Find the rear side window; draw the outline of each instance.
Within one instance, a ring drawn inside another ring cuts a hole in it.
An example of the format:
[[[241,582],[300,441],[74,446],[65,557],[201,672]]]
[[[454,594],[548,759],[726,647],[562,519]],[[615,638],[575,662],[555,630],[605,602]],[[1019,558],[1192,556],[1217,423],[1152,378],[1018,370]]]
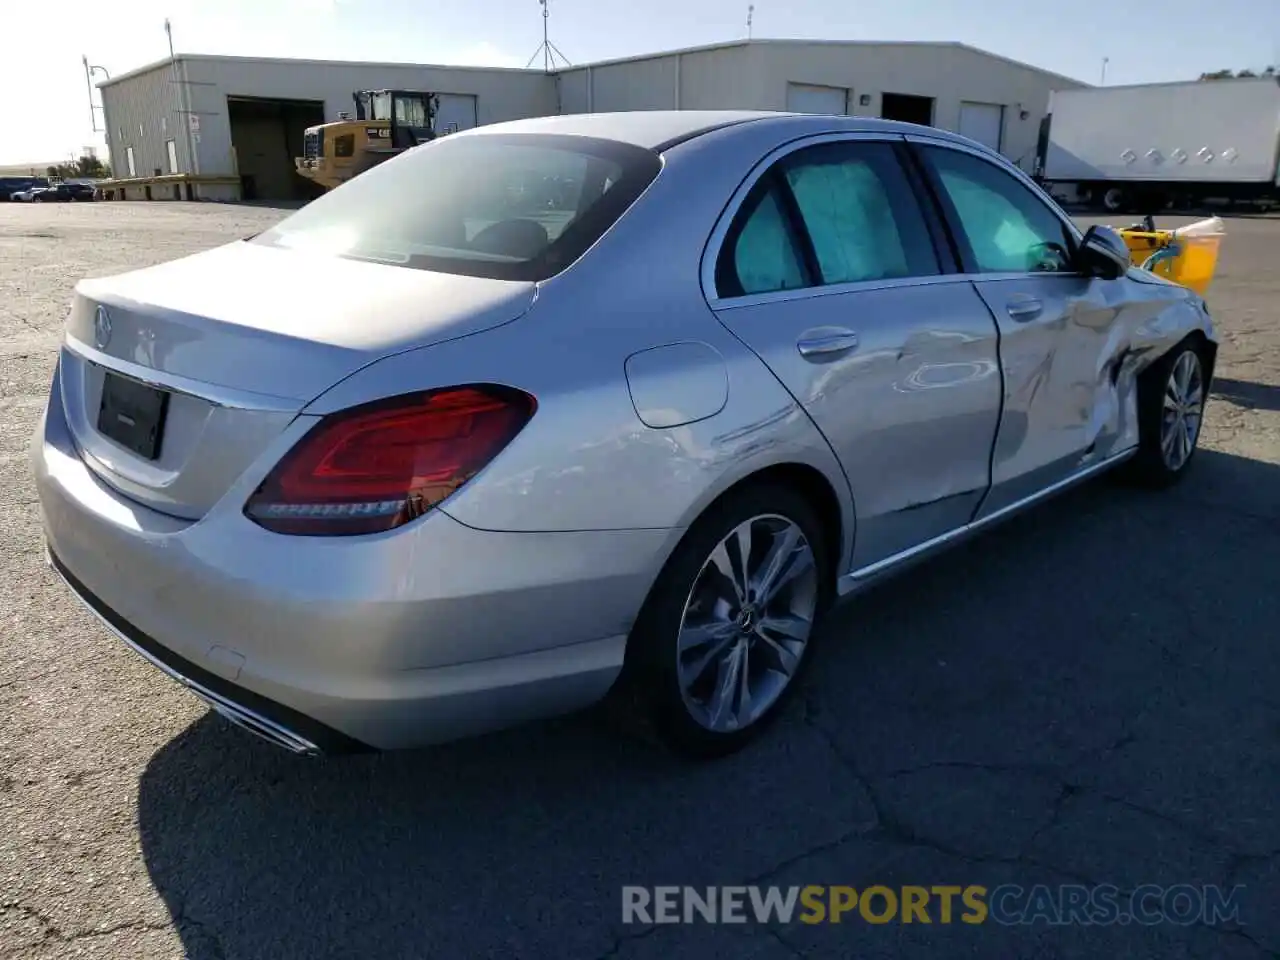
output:
[[[579,257],[622,215],[654,178],[661,166],[657,153],[628,144],[585,137],[531,134],[484,134],[446,137],[415,148],[369,170],[303,208],[249,242],[303,249],[347,258],[373,260],[413,268],[513,280],[543,280],[559,272]]]
[[[717,264],[717,293],[728,297],[814,286],[933,276],[942,272],[931,234],[913,188],[892,144],[860,141],[824,144],[799,150],[783,158],[760,179],[730,227]]]
[[[1048,206],[1021,182],[989,161],[954,149],[927,147],[922,151],[935,172],[946,199],[950,202],[970,250],[973,269],[980,273],[1075,272],[1072,254],[1074,240],[1065,224]]]
[[[756,188],[741,211],[729,234],[718,266],[717,287],[722,296],[736,296],[765,293],[799,288],[810,285],[801,254],[795,242],[784,204],[788,201],[779,185],[773,178],[767,177]]]
[[[817,146],[792,154],[784,163],[784,176],[792,192],[813,247],[823,284],[832,284],[936,275],[941,271],[924,216],[892,146],[885,143],[850,142]]]

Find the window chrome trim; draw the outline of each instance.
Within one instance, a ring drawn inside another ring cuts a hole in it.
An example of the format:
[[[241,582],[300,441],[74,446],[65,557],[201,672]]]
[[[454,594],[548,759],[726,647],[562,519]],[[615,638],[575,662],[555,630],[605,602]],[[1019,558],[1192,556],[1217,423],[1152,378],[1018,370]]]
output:
[[[951,273],[813,286],[738,296],[720,297],[715,285],[716,265],[730,227],[755,184],[783,158],[805,148],[831,143],[850,142],[908,143],[945,148],[972,155],[1013,176],[1043,202],[1078,243],[1083,240],[1083,234],[1061,207],[1024,172],[1002,155],[992,153],[985,148],[950,139],[948,135],[895,134],[882,131],[861,131],[814,134],[778,146],[760,160],[734,192],[717,222],[705,246],[700,267],[700,278],[703,295],[710,308],[716,312],[768,304],[790,302],[820,297],[887,289],[962,282],[997,282],[1054,278],[1091,279],[1079,272],[1045,272]],[[927,218],[935,214],[925,207],[921,213]]]
[[[720,312],[766,304],[790,302],[832,296],[889,289],[969,282],[979,278],[971,275],[951,274],[933,275],[850,282],[835,284],[819,285],[707,300],[713,310]],[[989,275],[980,279],[992,279]]]
[[[777,146],[757,163],[734,192],[723,210],[704,247],[700,269],[700,280],[704,298],[713,311],[781,299],[795,299],[797,295],[812,295],[820,291],[824,293],[836,292],[836,287],[865,289],[870,284],[878,286],[894,284],[898,281],[868,281],[848,284],[807,287],[734,297],[720,297],[715,284],[716,265],[729,229],[750,192],[759,180],[783,158],[805,148],[834,143],[877,143],[900,144],[907,142],[905,135],[881,131],[846,131],[808,135]],[[952,279],[954,274],[902,279],[911,283],[937,279]]]
[[[984,283],[1025,281],[1030,279],[1043,280],[1087,280],[1092,278],[1077,272],[1006,272],[988,274],[958,273],[944,274],[922,277],[909,277],[820,285],[708,300],[709,305],[716,313],[768,304],[785,303],[824,297],[892,289],[962,283]]]

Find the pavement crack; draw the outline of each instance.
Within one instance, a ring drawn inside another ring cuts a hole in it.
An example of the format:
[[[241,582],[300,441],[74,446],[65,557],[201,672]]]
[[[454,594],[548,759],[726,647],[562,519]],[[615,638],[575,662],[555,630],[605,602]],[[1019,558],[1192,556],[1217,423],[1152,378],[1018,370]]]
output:
[[[769,936],[792,956],[804,960],[809,956],[806,953],[788,941],[777,928],[769,927],[765,927],[765,932]]]
[[[1027,840],[1020,856],[1028,856],[1030,851],[1044,833],[1057,826],[1070,800],[1081,793],[1081,789],[1075,784],[1062,780],[1059,785],[1059,793],[1054,799],[1048,816],[1043,824],[1036,828]]]
[[[918,832],[908,823],[897,817],[889,808],[871,780],[841,748],[829,731],[816,720],[812,704],[806,700],[802,721],[821,736],[836,759],[864,787],[875,816],[875,830],[868,832],[854,828],[833,840],[786,860],[752,882],[767,880],[785,868],[816,854],[838,847],[849,840],[860,835],[882,840],[899,848],[898,852],[880,860],[874,867],[880,870],[910,849],[927,849],[951,858],[974,864],[996,864],[1040,867],[1076,880],[1089,879],[1059,866],[1034,859],[1025,851],[1014,857],[969,852]],[[1000,769],[1046,777],[1047,770],[1035,765],[966,764],[976,769]],[[1059,816],[1067,798],[1077,792],[1077,786],[1063,782],[1062,789],[1048,823],[1039,829],[1046,829]],[[948,794],[948,802],[979,792],[978,786]],[[920,769],[958,765],[941,763],[923,765]],[[1050,773],[1053,778],[1061,780],[1060,774]],[[898,776],[908,771],[900,771],[889,776]]]
[[[227,954],[222,941],[209,925],[187,913],[185,904],[181,904],[173,914],[173,926],[181,935],[188,931],[203,939],[208,944],[208,955],[214,960],[226,960]],[[187,943],[187,949],[189,957],[195,953]]]
[[[19,902],[2,902],[0,906],[0,912],[7,911],[14,911],[26,919],[34,921],[39,927],[41,932],[40,943],[53,938],[64,942],[69,939],[52,918],[43,912]]]
[[[1268,945],[1252,935],[1240,926],[1221,926],[1198,921],[1195,926],[1210,930],[1219,936],[1242,940],[1256,950],[1264,957],[1274,960],[1280,960],[1280,951],[1271,950]]]
[[[103,928],[83,931],[74,933],[64,938],[69,943],[87,939],[109,936],[126,930],[149,931],[169,930],[172,925],[166,922],[136,921],[130,921]]]
[[[21,903],[15,902],[0,903],[0,912],[12,911],[27,919],[34,921],[41,930],[40,943],[52,940],[69,944],[85,940],[108,936],[127,930],[150,931],[170,929],[170,924],[166,922],[140,921],[127,921],[105,927],[74,931],[65,931],[47,914]]]
[[[631,933],[624,933],[617,935],[609,949],[599,956],[596,960],[608,960],[619,956],[623,947],[628,944],[648,938],[663,928],[655,924]]]
[[[1231,857],[1240,856],[1238,852],[1227,847],[1223,837],[1215,834],[1201,825],[1187,821],[1167,813],[1101,790],[1094,790],[1093,793],[1101,800],[1121,806],[1130,811],[1173,827],[1207,846],[1224,849]]]
[[[1240,852],[1230,852],[1225,872],[1224,888],[1232,888],[1238,885],[1240,874],[1245,870],[1251,867],[1263,867],[1274,859],[1280,857],[1280,849],[1259,854]]]

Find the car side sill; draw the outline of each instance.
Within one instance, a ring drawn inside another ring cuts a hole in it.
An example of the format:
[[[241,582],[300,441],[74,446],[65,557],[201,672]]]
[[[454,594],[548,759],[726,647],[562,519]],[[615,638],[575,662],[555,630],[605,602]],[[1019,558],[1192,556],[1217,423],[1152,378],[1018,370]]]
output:
[[[1137,453],[1136,446],[1088,467],[1023,499],[990,514],[896,554],[841,576],[837,583],[838,597],[850,596],[877,581],[936,554],[980,532],[1086,480],[1120,464]]]

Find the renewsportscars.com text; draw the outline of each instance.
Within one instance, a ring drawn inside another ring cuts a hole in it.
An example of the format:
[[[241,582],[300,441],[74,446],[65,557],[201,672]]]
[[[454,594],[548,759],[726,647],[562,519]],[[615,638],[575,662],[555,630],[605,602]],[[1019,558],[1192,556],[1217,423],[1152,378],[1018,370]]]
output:
[[[658,886],[627,886],[622,888],[622,919],[626,924],[737,923],[818,924],[850,922],[874,924],[919,923],[1091,925],[1171,923],[1181,925],[1239,922],[1239,899],[1244,887],[1142,885],[1130,892],[1108,884],[1093,886],[1066,884],[1032,886],[1006,885],[990,888],[978,885],[888,886],[737,886],[706,887]]]

